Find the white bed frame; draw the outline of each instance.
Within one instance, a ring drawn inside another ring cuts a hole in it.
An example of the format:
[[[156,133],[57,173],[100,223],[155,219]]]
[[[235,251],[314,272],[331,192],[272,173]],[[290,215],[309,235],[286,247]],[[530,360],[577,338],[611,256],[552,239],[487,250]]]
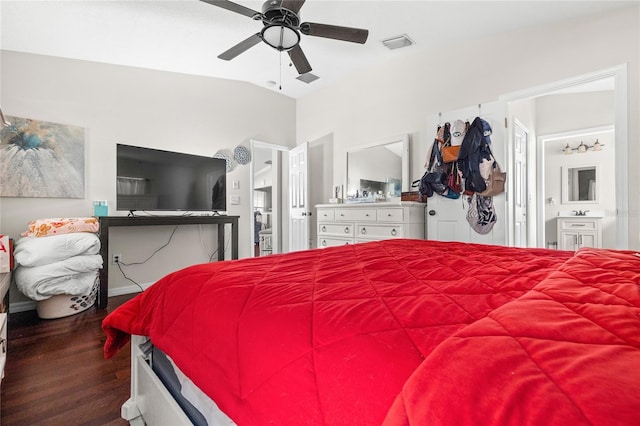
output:
[[[149,340],[146,336],[131,335],[131,383],[130,398],[121,406],[121,417],[134,426],[151,425],[165,425],[169,426],[184,425],[192,425],[191,421],[153,370],[148,361],[148,357],[140,347]],[[235,425],[232,420],[213,403],[207,403],[207,408],[201,407],[207,412],[202,412],[210,426],[226,426]]]
[[[188,425],[192,423],[155,373],[147,361],[147,357],[140,348],[139,345],[147,341],[146,337],[134,335],[131,339],[131,391],[130,398],[121,406],[121,417],[136,426],[140,425]]]

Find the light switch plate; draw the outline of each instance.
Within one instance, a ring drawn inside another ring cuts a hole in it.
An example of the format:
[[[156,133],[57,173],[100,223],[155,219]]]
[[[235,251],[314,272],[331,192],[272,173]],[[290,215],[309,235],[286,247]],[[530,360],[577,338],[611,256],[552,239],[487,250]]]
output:
[[[230,198],[230,204],[233,205],[239,205],[240,203],[240,196],[238,195],[232,195]]]
[[[233,189],[239,189],[239,180],[233,180]]]

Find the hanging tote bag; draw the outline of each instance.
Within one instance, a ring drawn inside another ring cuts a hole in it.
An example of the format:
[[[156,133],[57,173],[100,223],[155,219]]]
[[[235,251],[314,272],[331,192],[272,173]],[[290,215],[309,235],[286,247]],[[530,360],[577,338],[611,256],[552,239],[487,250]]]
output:
[[[489,178],[485,180],[486,188],[483,192],[479,193],[479,195],[484,196],[495,196],[505,191],[506,172],[502,172],[497,162],[494,161],[493,166],[489,174]]]

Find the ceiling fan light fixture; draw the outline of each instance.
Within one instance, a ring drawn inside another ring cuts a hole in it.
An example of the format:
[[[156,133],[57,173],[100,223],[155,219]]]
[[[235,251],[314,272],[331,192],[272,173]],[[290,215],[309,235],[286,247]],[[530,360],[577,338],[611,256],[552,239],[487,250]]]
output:
[[[300,41],[300,35],[295,29],[286,24],[278,23],[279,24],[268,25],[264,27],[261,33],[261,38],[270,46],[280,51],[284,51],[289,50],[296,46]]]
[[[414,41],[405,34],[393,37],[382,40],[382,44],[386,47],[391,50],[397,49],[410,46],[414,44]]]

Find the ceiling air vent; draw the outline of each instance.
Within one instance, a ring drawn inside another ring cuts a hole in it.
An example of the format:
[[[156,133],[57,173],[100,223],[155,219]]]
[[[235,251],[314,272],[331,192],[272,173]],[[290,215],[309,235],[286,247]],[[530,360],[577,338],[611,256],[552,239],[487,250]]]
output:
[[[397,49],[409,46],[415,42],[405,34],[401,35],[382,40],[382,44],[391,50]]]
[[[309,72],[302,74],[295,78],[297,79],[304,82],[308,84],[318,79],[319,77]]]

